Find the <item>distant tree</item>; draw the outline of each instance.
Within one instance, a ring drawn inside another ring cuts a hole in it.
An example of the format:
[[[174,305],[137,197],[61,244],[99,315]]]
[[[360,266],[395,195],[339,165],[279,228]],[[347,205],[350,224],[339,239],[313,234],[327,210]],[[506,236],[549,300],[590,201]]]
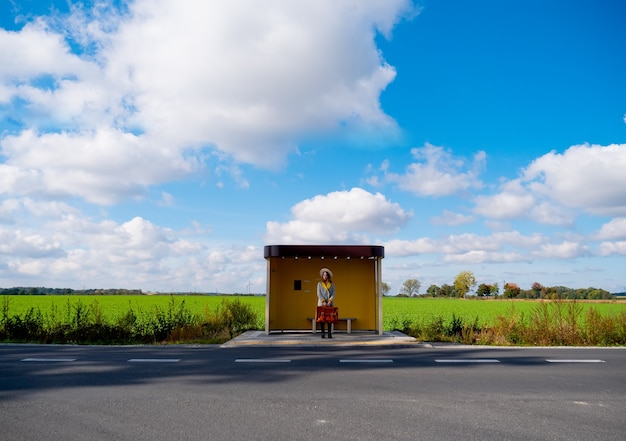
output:
[[[600,299],[604,300],[614,298],[608,291],[602,289],[592,288],[582,289],[584,298],[596,300],[600,300]]]
[[[385,282],[382,282],[381,286],[382,294],[383,296],[387,296],[391,288],[389,284]]]
[[[543,285],[538,282],[534,282],[531,289],[533,290],[535,294],[535,298],[540,298],[542,293],[543,292],[545,288],[544,289]]]
[[[476,292],[477,296],[481,297],[488,296],[491,294],[491,286],[484,283],[483,283],[478,286],[478,287]]]
[[[559,294],[556,287],[547,287],[545,290],[544,298],[550,299],[554,299],[558,297],[560,295]]]
[[[440,295],[441,288],[438,286],[434,284],[430,285],[426,292],[429,296],[434,297],[439,297]]]
[[[520,289],[520,291],[518,295],[517,294],[517,298],[524,299],[536,299],[536,293],[534,290],[530,289],[526,290]]]
[[[504,286],[504,297],[507,298],[518,298],[520,294],[521,290],[517,284],[513,283],[506,283]]]
[[[476,280],[475,277],[471,271],[463,271],[457,275],[454,282],[454,287],[456,291],[458,297],[464,298],[469,292],[476,284]]]
[[[440,289],[440,296],[443,297],[456,297],[456,292],[454,287],[450,285],[446,284],[443,284]]]
[[[407,279],[403,284],[402,289],[401,287],[400,293],[410,297],[416,296],[418,294],[421,283],[416,279]]]
[[[491,295],[492,295],[497,298],[499,295],[499,287],[498,283],[495,283],[491,285]]]

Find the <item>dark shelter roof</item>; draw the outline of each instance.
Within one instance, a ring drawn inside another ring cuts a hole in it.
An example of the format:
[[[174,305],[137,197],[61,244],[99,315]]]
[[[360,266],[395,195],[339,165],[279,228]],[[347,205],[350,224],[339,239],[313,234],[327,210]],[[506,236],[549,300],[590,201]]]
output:
[[[384,246],[356,245],[269,245],[264,247],[264,258],[281,257],[294,257],[305,258],[314,257],[337,258],[384,258]]]

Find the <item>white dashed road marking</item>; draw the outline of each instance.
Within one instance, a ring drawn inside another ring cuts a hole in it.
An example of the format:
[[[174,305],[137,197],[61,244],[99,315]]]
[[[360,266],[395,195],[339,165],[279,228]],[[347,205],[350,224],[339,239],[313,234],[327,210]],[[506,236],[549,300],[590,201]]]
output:
[[[462,358],[459,358],[455,359],[435,359],[435,362],[440,363],[499,363],[501,362],[497,359],[474,359]]]
[[[594,359],[546,359],[546,362],[551,363],[605,363],[605,361],[604,360]]]
[[[71,362],[76,361],[76,359],[70,358],[27,358],[20,360],[23,362]]]

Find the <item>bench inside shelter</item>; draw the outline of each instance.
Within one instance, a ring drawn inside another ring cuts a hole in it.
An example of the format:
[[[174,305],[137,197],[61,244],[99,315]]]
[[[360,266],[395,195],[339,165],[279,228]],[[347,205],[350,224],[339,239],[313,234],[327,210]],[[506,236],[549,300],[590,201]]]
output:
[[[347,318],[341,317],[337,320],[341,322],[341,321],[346,322],[347,329],[347,333],[350,334],[352,329],[352,321],[356,321],[358,319],[354,318]],[[312,322],[312,333],[316,333],[317,328],[316,326],[317,322],[316,322],[315,318],[309,317],[306,319]],[[332,332],[334,332],[334,326],[332,323],[331,326],[333,326]]]

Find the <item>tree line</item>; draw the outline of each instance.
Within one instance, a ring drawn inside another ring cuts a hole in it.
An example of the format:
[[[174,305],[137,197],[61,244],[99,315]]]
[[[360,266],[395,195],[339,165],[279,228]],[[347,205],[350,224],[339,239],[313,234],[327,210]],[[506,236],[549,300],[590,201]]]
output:
[[[487,284],[481,282],[473,293],[472,291],[477,284],[475,277],[471,271],[462,271],[455,277],[454,284],[430,285],[424,294],[420,294],[421,283],[418,279],[412,278],[406,280],[396,295],[400,297],[428,297],[451,298],[464,298],[470,294],[480,298],[529,299],[574,299],[603,300],[615,298],[610,292],[597,288],[574,289],[562,286],[545,287],[539,282],[534,282],[530,289],[521,289],[516,283],[504,282],[502,292],[498,283]],[[389,295],[390,287],[387,283],[383,283],[383,295]]]
[[[76,290],[68,288],[57,288],[35,287],[13,287],[11,288],[0,288],[0,295],[141,295],[144,293],[139,289],[90,289]]]

